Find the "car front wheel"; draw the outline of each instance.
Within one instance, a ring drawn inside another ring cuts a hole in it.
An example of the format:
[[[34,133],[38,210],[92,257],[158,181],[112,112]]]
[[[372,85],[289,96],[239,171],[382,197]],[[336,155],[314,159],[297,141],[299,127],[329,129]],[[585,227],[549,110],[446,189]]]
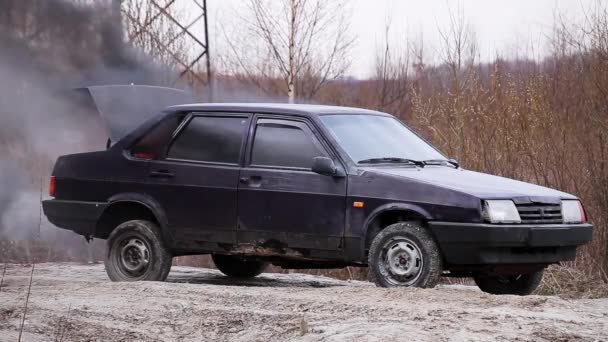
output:
[[[151,222],[142,220],[132,220],[120,224],[110,235],[107,241],[107,250],[105,264],[105,268],[109,278],[113,281],[136,281],[140,280],[155,281],[164,281],[167,277],[171,267],[172,257],[168,250],[166,249],[160,236],[160,231],[157,225]]]
[[[237,278],[252,278],[264,272],[267,266],[267,263],[249,258],[227,255],[213,254],[212,258],[217,268],[224,274],[230,277]]]
[[[442,270],[442,258],[438,246],[428,231],[418,223],[410,222],[400,222],[387,227],[378,234],[373,240],[370,247],[368,261],[370,280],[380,287],[387,287],[408,286],[428,288],[433,287],[438,283]]]
[[[510,276],[479,276],[474,278],[474,280],[477,285],[483,292],[500,295],[508,294],[513,295],[520,295],[522,296],[531,294],[541,283],[543,275],[543,270],[532,273]]]

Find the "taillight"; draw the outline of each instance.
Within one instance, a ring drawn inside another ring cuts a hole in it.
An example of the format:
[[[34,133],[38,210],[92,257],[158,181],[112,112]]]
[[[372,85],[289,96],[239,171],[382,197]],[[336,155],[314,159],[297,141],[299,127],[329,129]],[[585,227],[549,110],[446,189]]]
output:
[[[51,197],[55,197],[55,177],[53,176],[50,177],[49,188],[49,194]]]
[[[140,152],[138,152],[133,154],[133,156],[137,158],[142,159],[150,160],[155,159],[155,155],[152,153]]]

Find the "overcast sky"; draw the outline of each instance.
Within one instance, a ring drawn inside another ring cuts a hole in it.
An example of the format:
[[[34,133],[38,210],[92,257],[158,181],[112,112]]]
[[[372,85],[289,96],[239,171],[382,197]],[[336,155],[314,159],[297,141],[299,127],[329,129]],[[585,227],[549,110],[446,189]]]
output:
[[[474,30],[477,38],[480,56],[484,60],[491,60],[498,53],[507,57],[516,54],[533,54],[536,58],[548,49],[547,35],[551,32],[555,12],[563,13],[571,20],[580,20],[584,18],[586,10],[591,7],[596,0],[405,0],[348,0],[352,10],[351,32],[356,40],[352,50],[352,65],[348,72],[348,76],[365,77],[371,73],[377,47],[381,46],[384,36],[384,28],[389,17],[392,21],[392,34],[390,41],[396,44],[409,40],[423,40],[427,57],[431,60],[436,59],[439,42],[438,27],[446,27],[449,23],[450,7],[454,12],[461,8]],[[221,53],[221,36],[218,32],[219,23],[233,16],[233,11],[243,10],[243,0],[207,0],[209,11],[209,25],[212,55]],[[532,51],[530,45],[536,47]]]

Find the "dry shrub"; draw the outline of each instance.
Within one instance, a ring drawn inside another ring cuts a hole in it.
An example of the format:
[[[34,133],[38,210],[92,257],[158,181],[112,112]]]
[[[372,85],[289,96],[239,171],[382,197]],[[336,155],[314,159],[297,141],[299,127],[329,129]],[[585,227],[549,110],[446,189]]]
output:
[[[541,286],[537,289],[536,294],[543,295],[556,295],[565,298],[601,298],[608,297],[608,282],[604,281],[599,272],[586,272],[578,268],[568,265],[551,265],[545,272]]]
[[[74,234],[72,239],[64,239],[47,241],[43,240],[23,240],[19,241],[9,240],[0,240],[0,263],[23,263],[27,264],[32,263],[59,262],[98,262],[104,260],[105,244],[102,240],[96,240],[88,244],[82,241],[82,237],[78,236]]]

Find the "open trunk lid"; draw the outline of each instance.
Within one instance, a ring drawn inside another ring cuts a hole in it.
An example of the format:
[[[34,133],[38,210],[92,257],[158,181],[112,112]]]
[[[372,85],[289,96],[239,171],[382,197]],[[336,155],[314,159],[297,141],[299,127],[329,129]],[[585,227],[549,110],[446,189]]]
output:
[[[156,115],[169,106],[196,102],[191,94],[185,91],[177,89],[157,86],[139,85],[102,85],[75,89],[78,93],[82,95],[85,105],[98,112],[104,123],[109,138],[112,143],[117,142],[147,120]]]

